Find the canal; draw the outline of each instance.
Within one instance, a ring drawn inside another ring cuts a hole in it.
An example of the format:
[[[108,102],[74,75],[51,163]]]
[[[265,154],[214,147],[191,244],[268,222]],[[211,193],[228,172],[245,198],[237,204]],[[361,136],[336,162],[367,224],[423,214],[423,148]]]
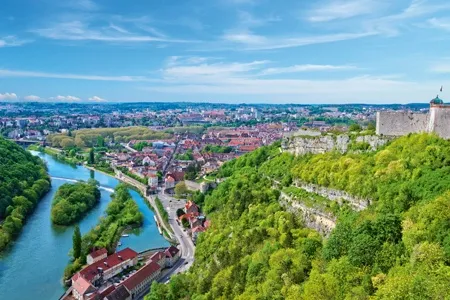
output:
[[[73,226],[65,227],[52,226],[50,219],[51,201],[59,186],[69,181],[63,178],[79,180],[87,180],[92,177],[102,185],[100,203],[85,216],[79,223],[82,235],[95,226],[109,203],[112,189],[119,183],[117,179],[99,172],[93,171],[81,166],[74,167],[56,160],[51,156],[42,153],[32,152],[46,161],[49,173],[52,177],[52,187],[48,194],[41,200],[33,213],[28,219],[20,235],[10,249],[0,255],[0,299],[16,300],[41,299],[57,299],[64,291],[61,282],[63,271],[69,260],[69,252],[72,246]],[[144,222],[142,227],[130,233],[128,237],[123,237],[119,249],[129,247],[139,252],[145,249],[168,246],[169,244],[159,233],[153,218],[153,213],[148,207],[143,198],[133,190],[129,191],[144,215]]]

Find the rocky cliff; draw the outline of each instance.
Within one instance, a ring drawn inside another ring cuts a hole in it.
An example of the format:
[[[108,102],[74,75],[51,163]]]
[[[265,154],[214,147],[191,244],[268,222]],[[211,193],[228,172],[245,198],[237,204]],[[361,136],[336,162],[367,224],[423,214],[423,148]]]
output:
[[[345,134],[339,135],[322,135],[318,136],[302,135],[293,135],[285,137],[282,142],[282,150],[295,155],[316,154],[332,151],[338,151],[342,153],[349,151],[373,151],[386,144],[391,138],[381,136],[371,135],[352,136]]]

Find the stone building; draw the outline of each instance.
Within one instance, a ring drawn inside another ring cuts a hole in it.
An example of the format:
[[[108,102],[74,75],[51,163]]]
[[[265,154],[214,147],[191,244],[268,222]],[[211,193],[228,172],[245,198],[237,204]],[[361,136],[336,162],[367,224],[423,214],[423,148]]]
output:
[[[444,104],[443,100],[437,96],[430,101],[430,109],[428,113],[417,113],[402,111],[381,111],[377,112],[376,121],[377,119],[376,132],[378,135],[393,136],[402,136],[411,133],[426,132],[431,133],[435,133],[439,136],[446,139],[450,138],[450,104]]]

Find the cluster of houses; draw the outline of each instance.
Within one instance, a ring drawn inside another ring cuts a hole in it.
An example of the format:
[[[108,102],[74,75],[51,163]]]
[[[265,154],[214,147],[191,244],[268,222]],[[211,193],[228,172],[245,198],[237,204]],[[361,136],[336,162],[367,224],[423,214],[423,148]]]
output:
[[[143,266],[136,270],[140,262],[140,255],[132,249],[127,248],[108,256],[106,248],[100,249],[90,253],[87,257],[87,261],[88,265],[74,275],[71,280],[72,284],[72,293],[67,296],[64,300],[74,299],[81,300],[126,300],[139,299],[149,292],[152,282],[160,278],[163,269],[173,267],[180,257],[180,252],[178,248],[172,246],[162,251],[157,251],[145,262]]]
[[[178,217],[178,220],[181,224],[186,219],[189,223],[189,232],[191,236],[194,243],[195,244],[199,234],[205,231],[210,225],[210,221],[206,219],[204,215],[200,211],[199,207],[192,201],[188,201],[185,205],[184,214]]]

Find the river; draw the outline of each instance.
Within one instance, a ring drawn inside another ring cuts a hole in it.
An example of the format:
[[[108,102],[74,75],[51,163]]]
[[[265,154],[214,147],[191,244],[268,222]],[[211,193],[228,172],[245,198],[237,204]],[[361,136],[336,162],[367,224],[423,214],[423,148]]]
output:
[[[99,204],[90,211],[79,223],[81,234],[87,233],[99,220],[111,199],[110,197],[112,189],[119,183],[117,179],[99,172],[93,171],[81,166],[74,167],[55,160],[52,156],[40,153],[32,152],[46,161],[49,173],[52,177],[52,188],[41,200],[32,214],[28,219],[20,235],[10,249],[0,255],[0,299],[17,300],[39,299],[46,300],[57,299],[64,291],[61,280],[64,269],[69,260],[68,254],[72,246],[73,226],[67,227],[61,227],[52,225],[50,218],[51,202],[58,187],[70,180],[87,180],[92,177],[99,182],[101,187],[101,198]],[[141,228],[132,232],[129,236],[121,239],[122,244],[119,248],[129,247],[139,252],[149,248],[164,247],[170,245],[159,233],[153,218],[153,213],[148,207],[143,198],[134,190],[130,190],[130,194],[137,203],[144,215],[144,222]]]

